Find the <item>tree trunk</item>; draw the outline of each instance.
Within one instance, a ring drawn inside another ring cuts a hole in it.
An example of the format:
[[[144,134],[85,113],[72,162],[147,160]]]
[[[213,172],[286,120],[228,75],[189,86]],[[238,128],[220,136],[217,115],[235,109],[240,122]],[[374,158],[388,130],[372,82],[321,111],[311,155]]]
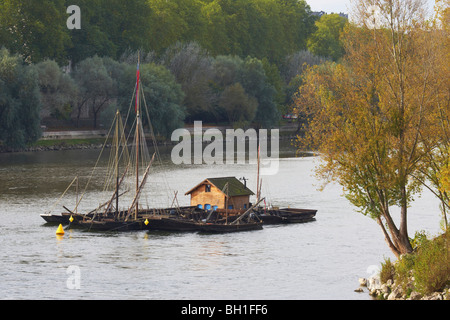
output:
[[[407,229],[407,199],[406,188],[404,185],[401,192],[402,194],[402,198],[401,217],[399,234],[401,249],[402,254],[409,253],[411,253],[413,250],[409,240]]]
[[[380,226],[382,230],[385,237],[385,239],[389,247],[396,257],[399,258],[401,253],[400,252],[391,240],[391,239],[385,228],[381,219],[381,217],[377,217],[377,222]]]
[[[383,232],[386,241],[389,247],[398,259],[402,254],[412,253],[412,247],[410,243],[407,231],[407,211],[406,194],[406,190],[404,187],[401,195],[406,197],[402,199],[401,218],[400,225],[400,229],[398,229],[390,214],[388,207],[383,211],[377,219],[377,222],[380,226]],[[384,216],[386,227],[383,222],[382,218]]]

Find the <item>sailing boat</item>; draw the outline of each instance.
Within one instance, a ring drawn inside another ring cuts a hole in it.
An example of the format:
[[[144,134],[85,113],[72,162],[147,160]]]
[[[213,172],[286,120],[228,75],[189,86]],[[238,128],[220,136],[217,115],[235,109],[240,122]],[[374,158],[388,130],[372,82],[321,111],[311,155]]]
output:
[[[140,209],[139,205],[139,201],[148,178],[150,170],[155,158],[155,152],[149,162],[146,158],[148,153],[141,118],[140,93],[140,78],[139,61],[138,59],[136,78],[135,119],[134,151],[129,158],[129,162],[123,173],[119,175],[119,148],[121,146],[123,151],[127,150],[126,144],[118,138],[120,135],[124,136],[124,130],[120,126],[120,122],[116,120],[116,127],[115,131],[117,136],[114,140],[117,144],[115,148],[115,189],[111,198],[106,204],[103,211],[96,211],[93,216],[86,217],[78,223],[90,230],[122,231],[131,230],[147,230],[149,222],[150,215],[155,212],[169,214],[173,208],[161,209]],[[125,210],[119,210],[119,189],[126,176],[130,169],[134,171],[135,187],[134,196],[129,207]],[[140,167],[144,167],[145,163],[145,170],[140,181]]]

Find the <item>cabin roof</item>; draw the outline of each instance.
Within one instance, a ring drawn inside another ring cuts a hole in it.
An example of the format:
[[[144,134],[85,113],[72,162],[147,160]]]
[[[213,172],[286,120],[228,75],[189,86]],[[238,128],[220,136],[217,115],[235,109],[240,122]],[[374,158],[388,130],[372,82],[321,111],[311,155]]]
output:
[[[229,197],[240,196],[251,195],[255,194],[235,177],[218,177],[216,178],[207,178],[184,194],[187,195],[191,193],[200,186],[206,184],[204,183],[209,183],[213,185],[223,192],[224,194],[228,194]],[[228,182],[228,192],[225,187]]]

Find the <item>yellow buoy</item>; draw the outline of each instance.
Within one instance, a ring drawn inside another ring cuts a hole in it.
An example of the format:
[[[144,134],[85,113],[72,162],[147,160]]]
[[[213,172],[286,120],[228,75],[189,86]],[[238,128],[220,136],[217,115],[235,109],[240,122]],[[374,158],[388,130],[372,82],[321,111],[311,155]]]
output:
[[[64,230],[62,226],[62,224],[60,224],[56,232],[56,235],[64,235]]]
[[[146,224],[144,225],[148,225],[149,223],[148,219],[146,219],[144,223]]]
[[[73,220],[72,214],[69,219],[70,222],[73,222],[74,218]]]

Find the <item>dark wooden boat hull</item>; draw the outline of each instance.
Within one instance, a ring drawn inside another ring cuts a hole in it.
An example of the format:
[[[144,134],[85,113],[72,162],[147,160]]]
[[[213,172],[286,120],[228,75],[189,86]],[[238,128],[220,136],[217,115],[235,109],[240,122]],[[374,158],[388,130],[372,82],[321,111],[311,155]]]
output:
[[[90,231],[109,231],[113,232],[115,231],[119,232],[124,231],[131,231],[148,230],[147,226],[145,225],[144,221],[138,220],[140,221],[123,221],[101,220],[86,220],[84,221],[79,221],[79,224],[87,230]]]
[[[81,214],[75,214],[73,215],[69,213],[63,213],[59,215],[49,214],[41,214],[40,216],[49,224],[63,224],[63,225],[71,223],[70,221],[70,217],[72,216],[74,220],[72,222],[73,225],[78,224],[79,221],[83,220],[84,217],[85,219],[85,215]]]
[[[264,224],[273,224],[296,223],[302,223],[307,222],[314,221],[317,210],[307,209],[284,208],[282,209],[271,209],[267,210],[263,209],[258,210],[256,214],[262,220]]]
[[[179,218],[154,217],[148,218],[149,222],[147,226],[149,231],[150,230],[167,231],[174,232],[199,231],[198,223],[194,222],[195,221]]]
[[[54,224],[65,224],[69,223],[69,218],[66,218],[61,215],[45,214],[41,214],[40,216],[47,222],[45,223]]]
[[[74,218],[73,225],[77,223],[85,218],[93,218],[93,213],[83,214],[72,214],[67,212],[63,212],[59,215],[51,214],[42,214],[40,215],[47,223],[52,224],[61,224],[65,225],[70,223],[70,219],[71,215]],[[194,206],[184,206],[186,207],[175,208],[153,209],[141,210],[139,213],[139,217],[144,217],[150,215],[154,212],[161,212],[169,215],[173,212],[178,212],[180,211],[184,213],[188,213],[192,214],[199,210]],[[121,213],[124,217],[127,213],[127,211],[123,212],[123,210]]]
[[[225,223],[225,220],[212,223],[207,223],[202,221],[180,218],[182,217],[163,217],[154,216],[147,218],[149,222],[148,226],[149,230],[170,231],[174,232],[195,231],[209,233],[223,233],[244,231],[257,230],[262,230],[262,223],[252,222],[242,222],[238,224]],[[232,222],[235,218],[229,218],[227,222]]]
[[[262,223],[257,223],[249,222],[251,223],[235,224],[218,224],[214,223],[210,224],[204,223],[206,224],[199,224],[200,230],[201,232],[208,233],[223,233],[240,232],[245,231],[262,230],[263,228]]]
[[[179,218],[156,217],[149,217],[135,221],[117,221],[105,219],[101,220],[90,220],[80,221],[79,224],[89,231],[130,231],[147,230],[177,232],[193,232],[216,233],[225,233],[245,231],[258,230],[262,229],[262,223],[256,223],[252,222],[248,223],[233,224],[217,223],[209,223],[197,222],[190,220]],[[148,224],[144,223],[147,218]]]

